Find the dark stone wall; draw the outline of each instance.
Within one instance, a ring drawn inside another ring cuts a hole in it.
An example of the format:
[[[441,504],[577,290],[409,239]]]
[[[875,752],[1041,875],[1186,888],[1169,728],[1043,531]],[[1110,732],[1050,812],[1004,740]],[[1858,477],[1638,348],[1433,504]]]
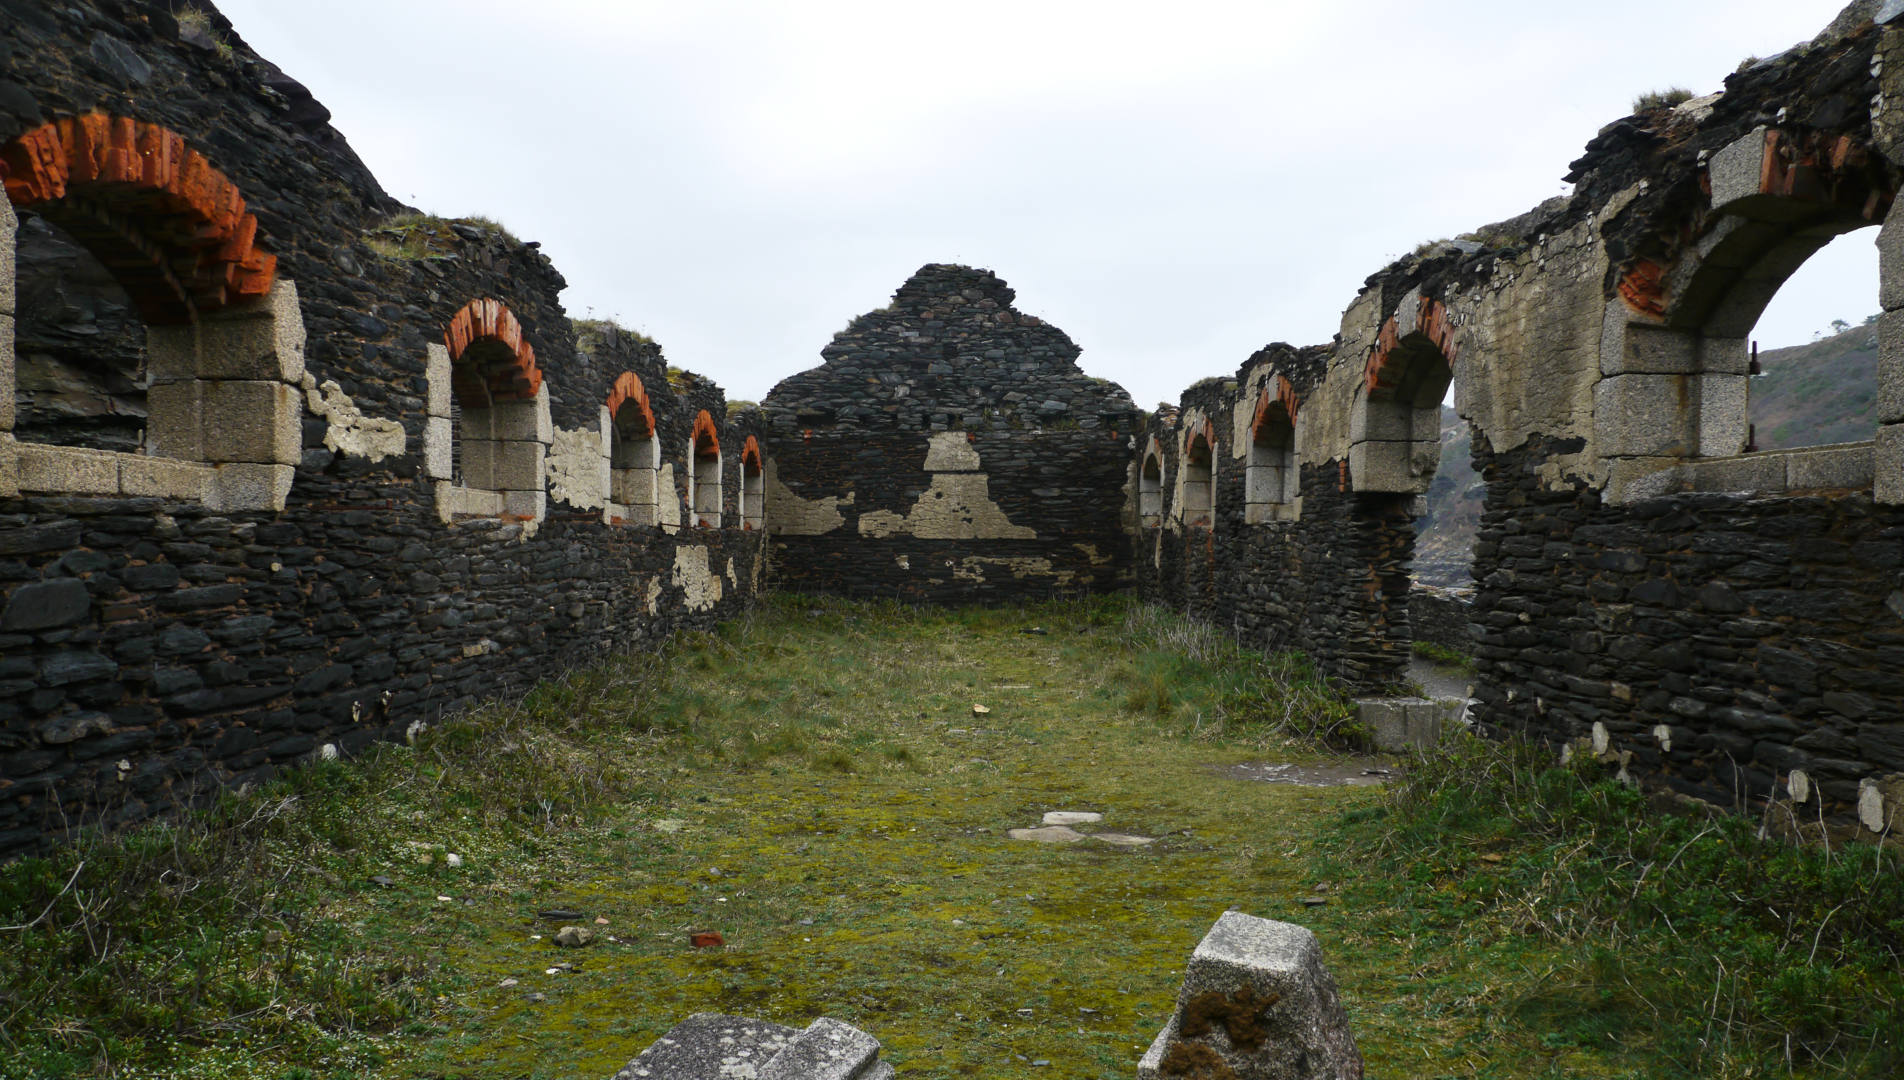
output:
[[[1596,491],[1544,491],[1534,472],[1559,446],[1539,438],[1508,453],[1475,452],[1489,492],[1475,559],[1474,650],[1479,666],[1477,720],[1497,728],[1522,730],[1558,743],[1591,736],[1594,724],[1604,724],[1611,752],[1629,751],[1631,771],[1653,775],[1678,791],[1723,803],[1770,795],[1796,769],[1805,772],[1836,814],[1850,813],[1862,778],[1904,768],[1904,622],[1888,606],[1904,571],[1904,508],[1876,506],[1866,491],[1798,495],[1680,494],[1622,506],[1603,506]],[[1669,752],[1654,731],[1668,727]]]
[[[1129,586],[1126,520],[1128,443],[1138,414],[1122,387],[1084,374],[1076,364],[1079,349],[1063,332],[1012,308],[1013,290],[989,271],[935,264],[924,267],[899,289],[891,306],[856,318],[822,353],[826,363],[781,381],[763,402],[778,502],[769,501],[777,586],[789,589],[955,602],[991,602]],[[927,469],[930,440],[947,433],[978,460]],[[893,527],[892,520],[939,510],[931,523]],[[794,506],[794,499],[827,506],[818,519]],[[961,506],[943,506],[955,489]]]
[[[1010,521],[1036,529],[1036,538],[924,538],[909,535],[863,536],[858,529],[862,515],[879,510],[904,515],[929,488],[933,476],[924,469],[927,445],[921,434],[884,432],[830,433],[771,443],[773,465],[781,482],[803,498],[852,494],[853,502],[838,508],[844,524],[822,535],[773,534],[775,586],[789,590],[941,602],[995,602],[1129,588],[1128,527],[1123,515],[1129,432],[968,433],[989,478],[989,493]]]
[[[540,251],[480,222],[389,222],[398,210],[327,123],[328,113],[214,18],[231,52],[184,39],[165,5],[90,0],[54,7],[27,0],[0,0],[0,144],[50,118],[96,109],[162,124],[181,135],[237,184],[260,221],[261,243],[299,292],[309,374],[336,383],[366,415],[402,423],[407,452],[372,462],[325,448],[326,419],[305,412],[302,459],[284,512],[215,513],[194,503],[148,498],[37,496],[0,499],[0,859],[38,846],[64,826],[92,820],[131,821],[322,752],[346,754],[609,649],[646,648],[683,627],[708,625],[751,600],[761,573],[762,537],[736,528],[665,530],[604,525],[599,511],[552,504],[540,526],[497,519],[441,524],[422,464],[426,348],[470,299],[497,297],[517,316],[543,370],[557,427],[596,428],[600,406],[621,370],[640,374],[656,414],[663,462],[672,464],[685,499],[686,443],[696,411],[707,408],[729,453],[723,492],[732,523],[740,442],[762,430],[758,413],[728,421],[724,395],[712,381],[669,370],[657,346],[622,332],[577,334],[557,300],[564,280]],[[23,323],[40,297],[61,295],[44,276],[20,282]]]
[[[1297,349],[1276,344],[1254,354],[1231,380],[1207,380],[1185,390],[1180,411],[1153,418],[1128,467],[1135,477],[1151,436],[1162,453],[1166,510],[1164,525],[1139,530],[1134,557],[1141,594],[1232,630],[1240,642],[1270,651],[1301,650],[1313,659],[1321,671],[1353,690],[1389,686],[1404,677],[1409,649],[1407,564],[1414,538],[1412,497],[1354,494],[1346,461],[1302,461],[1300,519],[1249,524],[1245,512],[1246,459],[1235,456],[1231,442],[1236,409],[1252,416],[1263,378],[1288,377],[1302,401],[1323,379],[1328,348]],[[1214,517],[1212,528],[1183,526],[1168,513],[1181,460],[1185,417],[1208,417],[1219,442],[1213,459]]]

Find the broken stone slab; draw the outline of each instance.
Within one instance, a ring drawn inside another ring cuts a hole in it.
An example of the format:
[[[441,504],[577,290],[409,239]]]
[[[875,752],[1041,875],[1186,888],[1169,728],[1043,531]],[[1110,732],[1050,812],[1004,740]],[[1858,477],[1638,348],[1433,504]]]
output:
[[[1334,981],[1323,962],[1320,947],[1311,931],[1299,926],[1228,911],[1205,936],[1190,957],[1176,1010],[1138,1065],[1139,1080],[1188,1075],[1233,1076],[1241,1080],[1362,1080],[1362,1062]]]
[[[1090,834],[1089,839],[1117,846],[1130,847],[1137,847],[1146,846],[1155,842],[1155,838],[1138,836],[1129,834],[1113,833],[1106,832]]]
[[[1468,704],[1464,699],[1390,698],[1356,700],[1358,721],[1369,734],[1370,741],[1376,750],[1387,752],[1429,748],[1438,743],[1444,732],[1459,726]]]
[[[1008,837],[1017,840],[1025,840],[1046,843],[1070,843],[1085,840],[1085,835],[1065,826],[1049,826],[1038,828],[1008,830]]]
[[[851,1080],[869,1078],[878,1064],[879,1041],[868,1034],[838,1020],[822,1016],[799,1034],[758,1073],[758,1080]]]
[[[1102,820],[1103,814],[1094,812],[1068,811],[1051,811],[1043,815],[1042,824],[1046,826],[1067,826],[1096,823]]]
[[[610,1080],[730,1080],[741,1077],[763,1080],[889,1080],[895,1074],[891,1065],[878,1060],[880,1044],[873,1036],[832,1018],[819,1018],[804,1030],[725,1014],[698,1013],[681,1022],[621,1069]]]
[[[794,1027],[717,1013],[696,1013],[675,1026],[612,1076],[611,1080],[722,1080],[739,1075],[755,1075],[800,1033]]]

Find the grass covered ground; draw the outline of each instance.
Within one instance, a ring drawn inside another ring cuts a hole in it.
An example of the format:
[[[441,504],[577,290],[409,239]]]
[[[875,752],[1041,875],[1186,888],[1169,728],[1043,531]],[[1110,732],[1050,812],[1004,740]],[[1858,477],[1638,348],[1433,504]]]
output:
[[[788,599],[661,656],[611,659],[359,763],[321,765],[177,823],[145,827],[1,869],[0,1076],[603,1078],[689,1012],[719,1009],[800,1025],[829,1014],[874,1032],[905,1076],[1126,1077],[1170,1010],[1189,949],[1226,907],[1304,923],[1319,933],[1373,1076],[1787,1076],[1785,1033],[1802,1032],[1789,1060],[1799,1075],[1879,1075],[1897,1060],[1899,908],[1897,862],[1856,846],[1820,859],[1729,825],[1671,816],[1587,774],[1548,769],[1511,749],[1471,747],[1417,766],[1396,789],[1293,787],[1230,778],[1241,762],[1345,763],[1322,745],[1354,737],[1346,708],[1291,661],[1257,658],[1160,611],[1113,598],[1019,611],[938,612]],[[1104,829],[1159,838],[1147,848],[1032,844],[1005,837],[1053,809],[1102,811]],[[1775,877],[1785,921],[1738,917],[1763,899],[1754,875],[1719,870],[1762,851],[1792,852]],[[596,928],[602,938],[584,950],[553,947],[562,920]],[[689,933],[719,931],[724,948],[692,949]],[[1646,904],[1612,903],[1637,876]],[[1760,975],[1800,974],[1763,994]],[[1694,870],[1713,878],[1704,892],[1683,888]],[[1711,989],[1713,960],[1733,974]]]

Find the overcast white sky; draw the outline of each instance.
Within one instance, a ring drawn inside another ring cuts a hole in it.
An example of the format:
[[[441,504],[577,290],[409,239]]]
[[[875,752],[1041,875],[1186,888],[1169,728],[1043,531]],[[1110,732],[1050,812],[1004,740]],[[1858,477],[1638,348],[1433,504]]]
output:
[[[567,278],[570,314],[611,318],[654,335],[674,363],[716,378],[734,398],[759,399],[776,380],[818,363],[818,350],[856,314],[880,306],[918,265],[942,260],[990,267],[1017,289],[1019,306],[1069,331],[1087,372],[1121,381],[1145,407],[1208,375],[1229,372],[1261,344],[1327,342],[1364,278],[1421,241],[1466,232],[1566,191],[1560,178],[1598,127],[1627,113],[1637,92],[1674,85],[1709,93],[1746,55],[1770,55],[1817,34],[1840,9],[1837,0],[1604,0],[1590,5],[1474,0],[1297,3],[806,0],[796,3],[617,0],[218,0],[242,37],[310,88],[392,195],[437,214],[490,216],[544,247]],[[1855,322],[1876,309],[1875,229],[1837,240],[1795,278],[1759,325],[1765,346],[1802,342],[1835,317]]]

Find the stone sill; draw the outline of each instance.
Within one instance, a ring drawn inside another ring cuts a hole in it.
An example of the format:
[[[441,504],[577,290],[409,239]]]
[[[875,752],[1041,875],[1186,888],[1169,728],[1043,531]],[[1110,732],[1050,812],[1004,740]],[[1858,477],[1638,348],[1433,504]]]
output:
[[[1876,476],[1876,442],[1859,442],[1756,452],[1733,456],[1667,463],[1648,469],[1643,461],[1630,462],[1630,471],[1616,468],[1614,482],[1609,487],[1615,504],[1690,492],[1756,494],[1774,494],[1826,490],[1872,490]]]
[[[1282,502],[1266,502],[1246,503],[1245,508],[1245,525],[1260,525],[1294,521],[1300,519],[1301,499]]]
[[[546,496],[542,491],[492,490],[455,485],[447,480],[436,483],[436,502],[439,519],[446,524],[459,519],[496,519],[540,523],[546,512]]]
[[[0,493],[15,492],[165,498],[196,502],[219,511],[283,511],[295,472],[290,465],[241,463],[216,464],[86,448],[19,442],[9,435],[0,435]]]

